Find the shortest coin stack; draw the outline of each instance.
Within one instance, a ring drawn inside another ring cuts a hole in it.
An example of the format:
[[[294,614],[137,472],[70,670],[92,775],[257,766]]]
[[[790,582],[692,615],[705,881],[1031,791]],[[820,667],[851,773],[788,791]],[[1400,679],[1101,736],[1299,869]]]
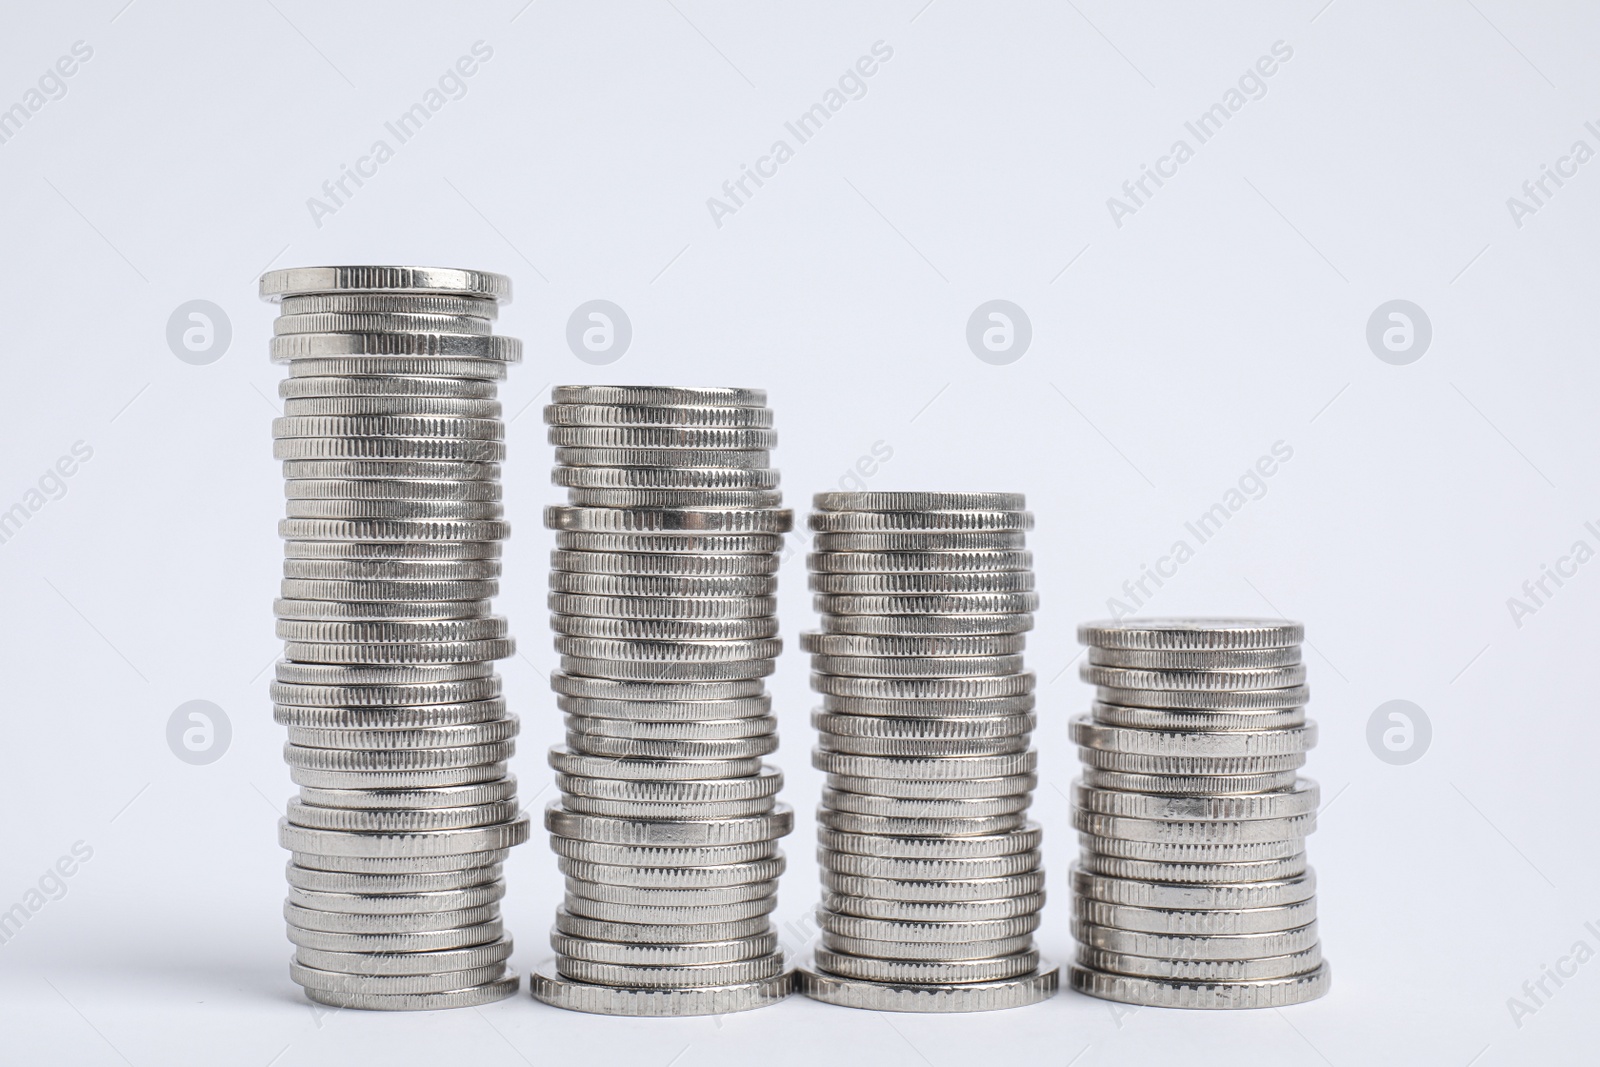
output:
[[[292,852],[284,913],[295,950],[290,973],[311,1000],[344,1008],[410,1010],[473,1006],[505,998],[519,987],[500,913],[503,859],[530,832],[507,769],[519,723],[506,707],[492,662],[515,651],[504,618],[491,614],[504,536],[499,475],[504,433],[495,387],[520,352],[517,340],[492,333],[499,302],[509,298],[509,281],[499,275],[445,268],[360,266],[278,269],[261,278],[262,296],[281,303],[270,351],[290,372],[279,388],[286,408],[274,425],[274,453],[284,463],[287,515],[279,529],[286,541],[277,631],[286,644],[272,688],[275,718],[288,729],[284,755],[299,791],[280,826],[280,843]]]
[[[1059,987],[1059,969],[1042,962],[1032,940],[1044,899],[1039,827],[1027,819],[1037,758],[1029,743],[1034,723],[1034,677],[1020,655],[1036,604],[1030,556],[1023,542],[1033,520],[1020,493],[843,492],[818,494],[811,522],[815,537],[809,576],[823,628],[803,636],[823,703],[812,718],[821,739],[813,763],[828,774],[818,828],[823,900],[817,914],[821,932],[813,967],[797,972],[801,990],[815,999],[847,1007],[906,1012],[973,1012],[1021,1006],[1049,998]]]
[[[1314,828],[1319,795],[1316,783],[1297,776],[1317,735],[1305,712],[1308,695],[1300,650],[1304,627],[1294,622],[1244,619],[1137,619],[1086,624],[1078,637],[1090,650],[1081,676],[1097,688],[1092,713],[1071,723],[1085,769],[1074,789],[1074,819],[1083,850],[1072,873],[1077,960],[1071,974],[1073,988],[1097,997],[1140,1005],[1191,1008],[1276,1007],[1309,1001],[1326,993],[1331,976],[1318,942],[1314,874],[1306,865],[1305,838]]]

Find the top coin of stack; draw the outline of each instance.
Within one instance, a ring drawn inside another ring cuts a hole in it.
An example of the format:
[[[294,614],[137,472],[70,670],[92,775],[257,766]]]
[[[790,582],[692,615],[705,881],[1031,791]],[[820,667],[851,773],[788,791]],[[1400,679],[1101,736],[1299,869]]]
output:
[[[1306,865],[1305,837],[1313,830],[1319,794],[1315,783],[1297,776],[1317,735],[1304,710],[1308,699],[1300,648],[1304,628],[1295,622],[1245,619],[1134,619],[1086,624],[1078,636],[1090,649],[1081,676],[1097,688],[1092,712],[1071,724],[1086,769],[1074,792],[1074,818],[1083,849],[1073,873],[1075,931],[1079,944],[1073,987],[1097,997],[1151,1006],[1223,1008],[1282,1006],[1316,998],[1327,991],[1330,976],[1317,937],[1314,875]]]
[[[776,842],[792,828],[792,810],[776,801],[782,775],[761,760],[777,746],[776,723],[763,682],[781,648],[774,611],[778,551],[793,519],[782,503],[769,453],[776,440],[764,393],[754,389],[605,386],[556,387],[545,415],[558,458],[553,480],[569,490],[569,505],[549,508],[546,523],[559,532],[552,560],[550,604],[561,668],[551,679],[568,727],[566,744],[550,752],[563,798],[545,813],[568,892],[552,933],[554,965],[532,978],[535,997],[572,1010],[621,1015],[698,1015],[748,1010],[783,998],[792,984],[769,919],[784,861]]]
[[[520,354],[518,341],[491,333],[499,301],[510,298],[507,278],[478,271],[411,267],[321,267],[271,271],[260,280],[262,297],[281,302],[270,353],[291,372],[279,387],[286,411],[274,424],[274,455],[283,461],[288,501],[284,579],[276,628],[287,645],[272,688],[276,719],[289,728],[285,756],[300,791],[280,826],[280,842],[292,852],[285,914],[296,950],[290,973],[312,1000],[344,1007],[401,1010],[470,1006],[504,998],[518,988],[499,912],[506,851],[529,835],[507,767],[519,724],[507,710],[491,663],[514,651],[504,618],[492,615],[504,523],[498,474],[504,436],[495,384]]]
[[[801,991],[829,1003],[875,1010],[963,1013],[1019,1006],[1045,999],[1058,989],[1059,971],[1041,963],[1032,938],[1044,900],[1039,827],[1027,819],[1037,757],[1031,747],[1035,679],[1020,655],[1037,601],[1025,534],[1034,522],[1020,493],[837,492],[816,495],[809,580],[823,628],[803,636],[824,705],[813,714],[821,742],[813,762],[829,776],[818,818],[824,895],[818,918],[822,933],[813,968],[799,973]]]

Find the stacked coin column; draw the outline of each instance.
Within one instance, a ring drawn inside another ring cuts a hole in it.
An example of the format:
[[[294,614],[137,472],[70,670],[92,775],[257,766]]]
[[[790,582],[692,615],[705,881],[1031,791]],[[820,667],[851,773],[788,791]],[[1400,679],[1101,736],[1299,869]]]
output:
[[[813,717],[821,739],[813,761],[828,777],[818,818],[823,892],[814,968],[799,972],[800,989],[815,998],[844,1006],[893,1011],[962,1012],[1015,1007],[1046,999],[1058,989],[1059,971],[1041,963],[1032,938],[1044,900],[1039,828],[1026,818],[1035,779],[1033,674],[1025,670],[1021,652],[1037,601],[1025,533],[1033,524],[1022,494],[990,493],[819,493],[809,525],[816,532],[809,570],[822,629],[803,635],[823,704]]]
[[[1083,855],[1073,873],[1075,931],[1079,945],[1072,986],[1097,997],[1143,1005],[1198,1008],[1275,1007],[1314,999],[1327,991],[1330,975],[1318,942],[1313,874],[1306,865],[1305,836],[1313,830],[1318,798],[1316,783],[1296,777],[1317,735],[1307,720],[1300,624],[1270,620],[1190,619],[1091,623],[1079,629],[1080,640],[1090,647],[1082,677],[1097,687],[1092,713],[1071,724],[1086,768],[1073,796]]]
[[[504,618],[490,615],[506,524],[501,518],[499,468],[505,450],[496,386],[520,352],[516,340],[491,334],[498,302],[509,297],[509,280],[481,272],[436,268],[332,267],[273,271],[261,278],[262,297],[282,302],[270,352],[291,374],[280,386],[285,415],[274,422],[274,455],[283,461],[287,500],[283,597],[276,602],[278,634],[286,643],[272,689],[275,718],[289,730],[285,758],[300,789],[280,827],[280,842],[291,851],[285,912],[295,952],[290,973],[311,1000],[343,1007],[402,1010],[471,1006],[501,999],[518,988],[499,911],[506,851],[529,835],[507,767],[518,722],[507,710],[492,663],[514,651]]]
[[[777,747],[776,724],[764,683],[780,650],[774,591],[782,535],[792,527],[792,513],[781,509],[777,473],[771,466],[772,414],[760,389],[571,386],[556,388],[545,414],[558,459],[553,480],[569,490],[569,505],[549,508],[546,523],[558,532],[552,560],[550,603],[561,669],[551,677],[567,727],[566,744],[550,752],[563,798],[545,813],[567,892],[550,938],[556,958],[532,979],[534,996],[556,1006],[594,1013],[642,1016],[720,1014],[759,1007],[784,998],[793,985],[770,921],[783,860],[776,843],[792,829],[792,810],[775,802],[782,776],[761,759]]]

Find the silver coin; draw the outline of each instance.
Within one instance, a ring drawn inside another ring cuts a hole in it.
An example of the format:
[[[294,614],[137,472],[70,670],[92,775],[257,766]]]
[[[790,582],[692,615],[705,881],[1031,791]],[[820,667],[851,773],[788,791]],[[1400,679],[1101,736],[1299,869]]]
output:
[[[258,284],[262,299],[275,300],[295,296],[354,292],[373,293],[433,294],[477,297],[509,302],[511,295],[511,280],[503,275],[467,269],[412,266],[330,266],[282,268],[263,274]]]
[[[567,675],[609,680],[657,682],[713,682],[758,679],[764,678],[775,672],[776,664],[772,658],[728,661],[696,662],[648,661],[624,659],[596,659],[563,655],[559,661],[561,669]]]
[[[700,701],[641,701],[565,696],[557,696],[557,708],[567,714],[640,723],[682,723],[700,720],[721,720],[760,717],[771,715],[772,706],[770,694],[757,697]]]
[[[285,557],[289,559],[356,560],[496,560],[502,556],[502,545],[497,541],[386,541],[368,542],[345,540],[287,540],[284,545]]]
[[[1110,649],[1093,646],[1088,649],[1087,663],[1103,666],[1155,670],[1195,671],[1200,670],[1243,670],[1285,667],[1301,664],[1301,650],[1297,644],[1278,648],[1251,649]]]
[[[883,960],[856,956],[819,947],[814,954],[816,967],[821,971],[863,981],[919,985],[932,984],[959,984],[1007,980],[1031,974],[1039,969],[1040,957],[1036,949],[990,959],[954,961]]]
[[[568,503],[573,506],[618,508],[622,509],[643,508],[693,509],[700,508],[774,508],[782,505],[782,493],[775,490],[725,489],[597,489],[571,488],[568,494]]]
[[[800,635],[801,648],[814,655],[917,658],[924,657],[953,657],[1008,656],[1020,653],[1026,643],[1022,634],[910,637],[835,634],[807,631]]]
[[[771,451],[766,449],[726,449],[681,447],[677,448],[556,446],[555,461],[563,466],[626,467],[650,468],[654,467],[685,468],[770,469],[771,465]]]
[[[593,1014],[633,1017],[684,1017],[710,1015],[717,1016],[759,1008],[781,1001],[793,991],[792,972],[783,972],[773,977],[747,983],[686,989],[625,987],[574,981],[553,973],[553,964],[546,964],[529,979],[534,998],[556,1007]]]
[[[509,639],[471,642],[434,642],[409,645],[395,643],[354,645],[350,644],[285,642],[284,655],[302,663],[343,664],[424,663],[438,662],[491,661],[508,658],[515,654],[516,643]]]
[[[1279,905],[1245,909],[1217,909],[1189,910],[1131,906],[1076,896],[1073,902],[1074,918],[1122,930],[1135,930],[1159,934],[1176,935],[1209,936],[1265,933],[1299,928],[1317,917],[1315,898]]]
[[[350,750],[307,747],[286,743],[283,748],[283,760],[292,767],[299,769],[376,772],[387,771],[410,771],[461,768],[506,761],[515,751],[515,742],[507,740],[500,742],[452,747],[396,750]]]
[[[773,767],[762,767],[758,773],[747,777],[705,781],[636,781],[600,778],[589,778],[566,774],[557,775],[556,786],[566,795],[625,801],[668,804],[691,804],[770,799],[781,789],[783,778],[782,772]]]
[[[550,552],[551,569],[572,573],[623,575],[700,576],[722,577],[771,575],[776,572],[780,561],[772,554],[732,554],[680,555],[660,553],[576,551],[557,549]]]
[[[1086,856],[1090,853],[1126,859],[1150,861],[1176,865],[1253,863],[1297,857],[1304,852],[1305,842],[1301,835],[1269,840],[1235,842],[1221,841],[1148,841],[1117,837],[1105,837],[1080,832],[1080,844]]]
[[[687,867],[699,868],[741,864],[770,859],[780,855],[776,840],[733,845],[704,845],[684,847],[660,846],[633,846],[581,841],[556,835],[551,837],[551,848],[558,856],[592,863],[631,867],[656,868]]]
[[[1207,650],[1275,648],[1300,645],[1304,637],[1303,624],[1284,620],[1209,618],[1185,619],[1137,619],[1100,621],[1082,624],[1078,629],[1078,639],[1082,644],[1104,648],[1147,650]]]
[[[552,631],[557,634],[598,639],[635,641],[699,641],[754,640],[770,638],[779,634],[779,620],[774,616],[727,619],[652,619],[600,618],[558,613],[550,616]]]
[[[550,505],[544,511],[546,525],[554,530],[623,533],[698,533],[711,534],[784,533],[793,527],[793,512],[782,509],[664,509],[610,509]]]
[[[480,871],[503,864],[509,853],[509,847],[464,854],[367,856],[328,855],[298,851],[291,852],[291,864],[307,869],[346,874],[401,876],[455,872],[466,870]]]
[[[472,828],[511,821],[519,813],[519,806],[514,798],[468,805],[406,809],[360,810],[309,805],[300,800],[291,800],[287,808],[287,817],[292,824],[306,828],[361,832],[401,833]]]
[[[356,579],[408,580],[478,580],[499,578],[502,566],[499,559],[468,560],[302,559],[284,559],[283,576],[290,578],[347,580]]]
[[[733,387],[638,386],[593,385],[558,385],[551,389],[551,401],[558,404],[671,406],[690,405],[764,407],[767,403],[767,395],[764,389]]]
[[[734,761],[765,756],[778,749],[778,738],[774,735],[726,740],[704,740],[684,741],[623,738],[568,731],[566,741],[569,748],[592,755],[616,759],[681,760],[695,761],[712,760]]]
[[[776,733],[777,719],[771,716],[747,717],[721,720],[707,719],[687,721],[637,721],[569,714],[563,718],[569,733],[653,740],[731,740],[772,735]]]
[[[430,684],[370,685],[334,685],[273,683],[270,689],[271,697],[276,704],[333,708],[352,708],[394,706],[429,706],[464,703],[499,698],[503,684],[498,677],[481,677],[459,681]]]
[[[1139,818],[1100,814],[1074,807],[1073,825],[1081,832],[1100,837],[1115,838],[1124,842],[1146,842],[1168,844],[1212,844],[1227,845],[1282,841],[1308,836],[1316,827],[1314,812],[1281,818],[1175,820]]]
[[[786,835],[793,830],[793,809],[780,803],[770,815],[734,819],[657,821],[615,818],[578,814],[556,805],[546,808],[543,825],[553,834],[585,841],[644,846],[729,845],[771,841]]]
[[[1028,614],[1038,609],[1039,599],[1037,593],[960,593],[917,595],[884,595],[816,594],[813,598],[813,609],[823,615],[865,615],[869,616],[922,615],[943,615]]]
[[[807,517],[810,530],[826,533],[841,533],[1022,531],[1033,529],[1033,516],[1030,512],[1014,510],[953,510],[945,511],[814,511]]]
[[[1091,708],[1092,720],[1101,724],[1139,729],[1185,731],[1277,729],[1304,726],[1308,716],[1304,707],[1242,711],[1202,711],[1135,708],[1097,702]]]
[[[492,323],[481,316],[471,315],[452,315],[406,312],[283,312],[273,322],[274,336],[308,333],[341,333],[416,332],[446,334],[487,335],[492,332]]]
[[[289,375],[296,377],[320,378],[353,376],[372,377],[411,377],[432,376],[450,379],[479,380],[487,384],[508,378],[508,364],[497,360],[468,357],[374,356],[355,355],[298,359],[289,364]]]
[[[287,499],[354,500],[358,499],[403,500],[499,501],[503,496],[500,482],[492,480],[389,478],[293,478],[285,480],[285,495]]]
[[[1032,870],[1017,875],[987,878],[919,879],[865,877],[838,873],[824,869],[819,874],[826,892],[893,901],[941,903],[1006,900],[1042,893],[1046,876],[1042,870]]]
[[[558,860],[559,869],[570,879],[582,879],[590,886],[589,895],[597,895],[596,890],[606,886],[692,894],[711,893],[732,888],[754,888],[756,897],[771,893],[771,884],[786,870],[786,862],[781,853],[764,859],[703,866],[650,867],[598,863],[563,857]]]
[[[309,967],[297,961],[291,961],[290,978],[307,989],[349,994],[425,994],[455,991],[496,981],[506,976],[507,964],[502,962],[464,971],[443,972],[421,976],[401,975],[381,976],[353,975]]]
[[[911,779],[923,781],[947,781],[974,778],[987,778],[1031,773],[1037,765],[1037,753],[1032,750],[999,756],[894,759],[886,757],[856,756],[814,749],[812,755],[813,767],[826,773],[873,778]]]
[[[1032,711],[1037,704],[1033,692],[1007,697],[952,699],[857,697],[823,694],[823,712],[863,716],[878,716],[896,718],[954,719],[964,717],[988,718],[1024,714]]]
[[[1305,753],[1233,757],[1199,755],[1193,756],[1164,756],[1094,750],[1085,748],[1080,750],[1080,759],[1088,768],[1151,775],[1204,776],[1250,776],[1294,771],[1305,765]]]
[[[526,817],[513,822],[467,829],[406,833],[354,833],[296,827],[283,820],[279,821],[278,834],[280,846],[290,850],[328,856],[389,857],[452,856],[508,848],[527,840],[530,824]]]
[[[773,412],[763,406],[751,406],[604,404],[587,404],[554,402],[543,409],[544,423],[553,426],[596,427],[615,426],[709,427],[767,428],[773,424]]]
[[[1283,978],[1310,972],[1323,962],[1320,946],[1290,955],[1244,960],[1172,960],[1142,957],[1079,946],[1077,953],[1077,964],[1088,970],[1134,977],[1190,982],[1228,982]]]
[[[1303,754],[1315,745],[1317,738],[1316,724],[1274,730],[1207,732],[1152,731],[1101,725],[1081,715],[1070,722],[1072,740],[1081,747],[1103,751],[1167,757],[1226,757],[1233,758]]]
[[[696,597],[771,597],[776,591],[776,578],[768,575],[732,576],[662,576],[637,574],[619,575],[552,571],[548,579],[551,591],[595,596],[667,598]]]
[[[778,470],[771,468],[718,468],[558,466],[552,469],[552,483],[559,487],[591,489],[666,490],[771,490],[778,488],[780,477]]]
[[[566,890],[569,895],[604,902],[662,907],[669,906],[716,906],[745,903],[774,896],[776,886],[773,880],[721,887],[667,888],[624,885],[589,881],[569,874],[565,879]]]
[[[1293,954],[1308,950],[1318,944],[1318,929],[1315,921],[1297,929],[1245,934],[1219,934],[1200,936],[1159,934],[1141,931],[1126,931],[1075,919],[1073,923],[1073,935],[1080,944],[1099,950],[1170,959],[1208,959],[1241,960]]]
[[[291,885],[287,901],[301,909],[368,916],[384,914],[441,913],[486,906],[502,899],[505,893],[505,882],[501,879],[492,882],[454,889],[409,893],[369,894],[307,889]]]
[[[945,780],[907,780],[836,774],[829,774],[826,779],[828,788],[851,794],[863,794],[870,797],[893,798],[926,802],[959,801],[967,799],[1014,798],[1021,797],[1025,800],[1038,785],[1037,774],[1028,772],[1003,776]]]
[[[833,852],[819,849],[818,862],[829,873],[878,879],[926,881],[962,880],[998,878],[1027,873],[1038,869],[1041,860],[1036,852],[984,858],[964,859],[918,859],[859,855]]]
[[[914,700],[965,700],[1018,696],[1033,692],[1036,686],[1036,676],[1031,672],[1020,672],[1015,674],[987,677],[927,678],[870,678],[848,677],[812,673],[811,684],[814,691],[835,696]]]
[[[555,928],[559,932],[588,939],[635,943],[680,944],[737,939],[769,932],[770,923],[766,915],[744,920],[723,922],[658,924],[622,923],[578,917],[561,907],[556,914]]]
[[[627,619],[701,620],[740,619],[774,615],[777,605],[774,597],[626,597],[587,595],[552,592],[547,597],[548,608],[557,614],[582,615]]]
[[[1032,935],[961,942],[885,941],[849,937],[824,931],[817,938],[821,950],[884,961],[941,963],[993,959],[1032,949]]]
[[[818,831],[819,846],[831,852],[897,858],[932,859],[971,859],[1013,856],[1036,851],[1041,844],[1041,828],[1036,824],[1028,823],[1020,828],[982,832],[961,836],[926,836],[899,835],[870,831],[844,830],[825,826]]]
[[[1241,776],[1209,775],[1174,775],[1140,774],[1085,768],[1081,780],[1092,788],[1175,796],[1213,796],[1258,793],[1291,788],[1298,779],[1298,772],[1293,770],[1277,773]]]
[[[871,492],[861,491],[832,491],[814,494],[813,508],[827,512],[926,512],[987,510],[1006,511],[1020,511],[1026,508],[1025,494],[1006,492],[932,492],[910,491]]]
[[[279,381],[278,395],[285,400],[295,400],[329,398],[377,399],[408,398],[495,401],[498,393],[496,382],[463,378],[435,377],[412,375],[363,375],[318,377],[292,376]]]
[[[742,699],[764,695],[764,688],[759,680],[708,681],[702,682],[666,682],[626,681],[578,677],[554,671],[550,677],[552,689],[559,694],[578,697],[624,700],[653,701],[657,700],[693,702],[708,700]]]
[[[878,657],[813,654],[810,661],[813,671],[827,675],[890,679],[908,678],[913,679],[971,678],[992,676],[1015,675],[1023,671],[1024,664],[1022,655],[937,657],[931,656],[903,657]]]
[[[557,550],[626,553],[691,555],[708,553],[717,554],[771,554],[781,550],[784,543],[783,535],[774,533],[716,534],[682,534],[620,533],[563,530],[556,533]]]
[[[1233,692],[1282,689],[1304,685],[1307,670],[1303,664],[1259,669],[1205,670],[1152,670],[1105,666],[1087,663],[1080,665],[1080,677],[1090,684],[1106,688],[1134,690],[1164,690],[1188,692]]]
[[[1026,532],[1018,530],[979,530],[864,532],[818,532],[812,539],[811,545],[814,552],[843,553],[869,553],[1000,552],[1023,551],[1026,546]]]
[[[361,602],[278,598],[273,605],[275,614],[280,620],[353,622],[366,621],[436,621],[488,617],[492,608],[490,600],[411,602]]]
[[[449,890],[456,890],[491,884],[502,879],[504,868],[499,864],[426,873],[361,873],[319,870],[300,866],[291,862],[286,865],[286,878],[291,888],[336,893],[376,896],[395,895],[406,896]]]
[[[580,919],[651,926],[674,925],[712,926],[717,924],[746,922],[764,919],[776,908],[776,896],[771,895],[735,904],[672,906],[608,902],[569,894],[563,906],[567,914]]]
[[[1014,571],[951,573],[874,574],[811,574],[808,580],[808,589],[815,593],[831,595],[896,596],[948,594],[1006,594],[1032,592],[1035,578],[1030,570]]]
[[[709,758],[695,759],[625,759],[617,757],[599,756],[577,751],[565,746],[554,746],[549,751],[548,760],[552,768],[562,773],[586,777],[636,781],[672,781],[745,778],[758,773],[762,766],[760,758],[726,759]]]
[[[880,834],[898,837],[959,837],[1004,833],[1022,828],[1028,820],[1025,813],[985,815],[937,816],[885,816],[839,811],[822,808],[817,813],[818,825],[843,833]]]
[[[1199,797],[1148,795],[1100,789],[1078,782],[1074,783],[1072,799],[1076,807],[1087,812],[1152,820],[1274,820],[1315,814],[1320,804],[1320,791],[1316,783],[1308,779],[1299,779],[1290,790],[1251,795]]]
[[[552,426],[547,431],[547,442],[562,449],[608,450],[712,450],[759,451],[765,455],[777,445],[777,432],[766,429],[708,428],[686,428],[650,426],[590,427]]]
[[[473,316],[492,320],[498,316],[498,303],[493,299],[480,297],[408,292],[373,293],[359,292],[283,296],[280,300],[280,315],[292,315],[330,313],[375,314],[402,313],[409,314]]]
[[[504,460],[506,453],[505,442],[496,439],[395,437],[389,436],[335,436],[331,437],[295,437],[274,439],[272,457],[281,460],[374,460],[379,459],[497,463]],[[308,522],[280,523],[280,535],[286,539],[309,539],[406,540],[403,536],[385,537],[377,533],[357,534],[345,537],[328,537],[322,532],[328,528]],[[432,539],[447,540],[503,539],[504,534],[491,537],[439,535]]]
[[[820,620],[821,628],[825,633],[869,636],[946,636],[1003,635],[1025,633],[1033,628],[1032,614],[1014,612],[987,614],[864,614],[843,615],[827,614]]]
[[[309,999],[332,1006],[362,1010],[425,1011],[480,1006],[516,995],[520,985],[519,975],[509,970],[505,977],[495,981],[453,991],[403,994],[358,993],[308,988],[305,993]]]
[[[1308,1002],[1325,994],[1331,984],[1331,971],[1325,962],[1308,973],[1291,977],[1230,981],[1192,982],[1108,974],[1076,966],[1070,969],[1070,981],[1074,989],[1092,996],[1134,1004],[1163,1007],[1227,1009],[1277,1007]]]
[[[922,739],[968,739],[1015,738],[1028,735],[1038,723],[1033,713],[1008,716],[970,716],[955,718],[906,718],[852,715],[817,710],[812,713],[811,723],[818,731],[836,737],[884,738],[901,740]],[[824,741],[828,748],[838,750],[838,746],[831,741]]]
[[[1087,899],[1115,904],[1151,908],[1197,910],[1235,910],[1278,906],[1310,900],[1314,895],[1316,884],[1314,875],[1309,872],[1290,878],[1259,882],[1194,884],[1178,883],[1160,883],[1095,874],[1075,866],[1070,873],[1074,893]]]
[[[699,641],[653,642],[591,638],[572,636],[558,636],[554,642],[556,651],[565,656],[606,660],[632,659],[649,662],[719,662],[775,658],[782,652],[783,642],[775,638],[739,641]]]
[[[413,789],[462,786],[493,781],[507,776],[507,764],[502,761],[467,766],[430,769],[399,769],[372,771],[291,767],[291,779],[296,785],[321,788],[370,790],[383,789]]]
[[[295,954],[295,960],[302,965],[354,976],[417,976],[455,972],[489,966],[509,959],[513,949],[512,939],[503,937],[470,947],[409,953],[369,953],[347,952],[299,947]]]
[[[1299,852],[1285,858],[1252,862],[1219,863],[1211,862],[1165,862],[1113,857],[1094,852],[1085,852],[1078,861],[1078,867],[1094,875],[1162,884],[1206,885],[1237,884],[1297,878],[1309,871],[1305,852]]]
[[[551,935],[551,946],[560,956],[597,963],[638,966],[688,966],[728,963],[772,955],[777,949],[777,936],[773,933],[717,942],[683,945],[657,945],[618,943],[577,938],[557,932]]]
[[[922,923],[958,923],[983,920],[995,920],[1037,915],[1044,906],[1045,894],[1035,893],[990,900],[928,901],[910,901],[858,896],[829,892],[823,894],[821,907],[836,915],[845,915],[899,922]]]
[[[993,756],[1024,752],[1032,742],[1027,734],[1006,738],[904,738],[842,735],[819,731],[819,742],[833,753],[898,758],[933,758]]]
[[[286,930],[290,942],[300,948],[353,953],[413,953],[468,948],[497,940],[504,935],[503,923],[498,918],[471,926],[442,930],[395,933],[352,933],[304,929],[291,925]]]
[[[941,799],[903,799],[844,792],[831,788],[824,788],[822,804],[833,811],[896,818],[964,818],[1026,813],[1031,799],[1031,794],[982,798]]]
[[[456,726],[506,717],[506,702],[503,698],[489,701],[464,701],[453,704],[420,704],[415,707],[318,707],[301,704],[272,704],[272,720],[287,726],[314,726],[325,729],[353,729],[357,728],[406,729],[421,726]]]
[[[1035,1004],[1054,996],[1060,989],[1060,969],[1041,960],[1032,973],[1013,978],[982,982],[896,984],[875,980],[857,980],[802,967],[795,972],[798,989],[810,998],[834,1005],[877,1011],[924,1013],[964,1013],[1010,1009]]]
[[[968,919],[937,922],[888,920],[838,914],[819,908],[815,916],[822,930],[839,936],[869,941],[906,942],[929,944],[971,943],[1004,938],[1023,937],[1037,931],[1040,921],[1037,913],[997,919]],[[959,958],[978,958],[973,955]],[[987,955],[1005,954],[991,952]]]
[[[269,358],[275,363],[289,363],[293,361],[376,357],[386,359],[475,359],[507,364],[521,362],[522,346],[518,339],[501,335],[478,336],[446,333],[324,333],[291,334],[271,337],[268,344]]]
[[[629,819],[661,820],[680,819],[709,820],[752,817],[769,814],[774,810],[775,801],[770,798],[744,800],[661,803],[657,802],[606,799],[567,795],[563,798],[564,807],[577,814],[593,815]]]

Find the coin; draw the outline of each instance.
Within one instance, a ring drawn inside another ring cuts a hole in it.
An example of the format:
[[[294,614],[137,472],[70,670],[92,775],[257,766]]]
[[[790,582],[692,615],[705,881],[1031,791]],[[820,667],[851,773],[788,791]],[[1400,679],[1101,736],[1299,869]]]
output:
[[[899,984],[877,980],[857,980],[803,967],[795,971],[798,988],[809,997],[826,1003],[875,1011],[930,1013],[961,1013],[1009,1009],[1038,1003],[1058,993],[1060,981],[1059,968],[1040,961],[1032,973],[1016,978],[980,982]]]
[[[740,984],[684,989],[624,987],[574,981],[546,972],[554,967],[548,963],[531,977],[530,984],[535,998],[557,1007],[594,1014],[639,1017],[679,1017],[726,1014],[754,1009],[776,1003],[788,996],[793,988],[792,973],[784,972],[770,978]]]
[[[1304,637],[1303,624],[1282,620],[1210,618],[1185,619],[1136,619],[1103,621],[1083,624],[1078,628],[1078,639],[1082,644],[1109,649],[1174,650],[1210,650],[1275,648],[1300,645]]]
[[[1070,980],[1074,989],[1102,998],[1150,1006],[1196,1008],[1247,1008],[1278,1007],[1307,1002],[1326,994],[1330,985],[1331,971],[1327,963],[1323,963],[1307,973],[1290,977],[1228,981],[1194,982],[1106,974],[1076,966],[1070,969]]]

